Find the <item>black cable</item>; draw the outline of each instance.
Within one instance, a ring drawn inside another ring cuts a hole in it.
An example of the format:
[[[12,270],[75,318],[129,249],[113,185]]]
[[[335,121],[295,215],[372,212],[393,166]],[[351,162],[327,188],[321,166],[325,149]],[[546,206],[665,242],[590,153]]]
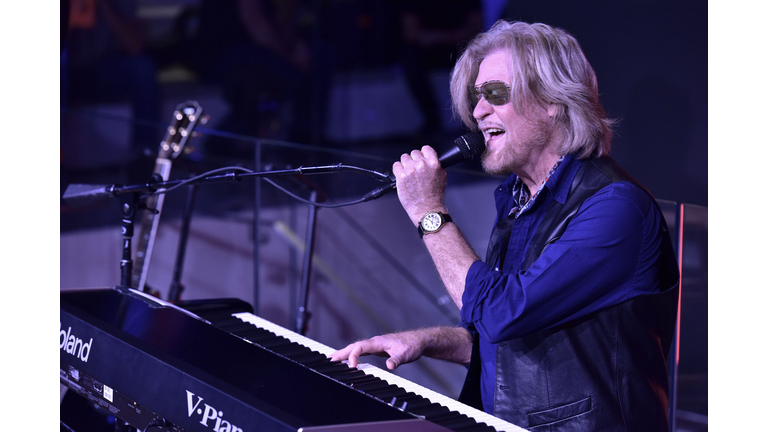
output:
[[[149,423],[142,431],[142,432],[146,432],[148,429],[153,428],[167,427],[169,428],[173,427],[173,423],[172,423],[168,421],[163,418],[164,419],[156,419]]]
[[[306,204],[324,208],[337,208],[357,204],[366,201],[364,197],[358,200],[347,202],[335,204],[326,204],[320,203],[305,199],[293,193],[282,187],[272,180],[268,178],[262,178],[267,182],[276,188],[280,190],[293,198]]]
[[[289,191],[267,177],[262,177],[265,181],[295,199],[309,205],[326,208],[336,208],[353,205],[374,199],[388,192],[394,188],[395,183],[391,182],[384,186],[377,188],[360,199],[343,203],[331,204],[325,204],[319,203],[305,199]],[[379,177],[380,180],[387,180],[392,177],[388,174],[383,174],[372,170],[346,165],[339,164],[331,166],[319,167],[326,171],[320,171],[315,167],[300,167],[295,170],[285,170],[285,174],[293,173],[304,174],[316,174],[334,172],[348,170],[359,172]],[[166,188],[162,188],[147,195],[152,196],[167,193],[178,188],[198,181],[216,173],[223,172],[239,171],[248,174],[253,174],[258,172],[243,167],[235,166],[230,166],[212,170],[179,182],[173,186]],[[235,174],[234,180],[239,181]]]
[[[157,191],[150,194],[150,196],[168,193],[169,192],[180,187],[197,181],[210,175],[220,172],[232,171],[233,170],[238,171],[242,171],[247,173],[251,173],[255,172],[246,168],[234,166],[229,167],[225,167],[212,170],[204,173],[179,182],[179,183],[171,187],[162,189]]]

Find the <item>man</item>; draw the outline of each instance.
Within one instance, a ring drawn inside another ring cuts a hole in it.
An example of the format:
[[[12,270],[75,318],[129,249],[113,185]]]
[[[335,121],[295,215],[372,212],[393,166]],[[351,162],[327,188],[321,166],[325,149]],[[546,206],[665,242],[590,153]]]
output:
[[[388,355],[387,366],[391,369],[425,355],[470,366],[460,400],[529,430],[566,431],[668,431],[668,383],[666,360],[676,317],[679,274],[666,225],[654,198],[608,158],[612,124],[599,104],[596,76],[575,39],[563,31],[541,24],[499,22],[469,44],[456,65],[450,82],[454,109],[466,125],[483,132],[487,147],[481,158],[485,170],[491,173],[513,173],[496,191],[497,220],[484,262],[479,259],[455,225],[436,214],[438,223],[430,226],[419,221],[429,212],[449,213],[442,199],[447,178],[434,150],[427,146],[402,156],[393,166],[400,202],[419,231],[450,296],[461,310],[462,326],[430,328],[380,336],[352,344],[331,356],[355,366],[361,354]]]

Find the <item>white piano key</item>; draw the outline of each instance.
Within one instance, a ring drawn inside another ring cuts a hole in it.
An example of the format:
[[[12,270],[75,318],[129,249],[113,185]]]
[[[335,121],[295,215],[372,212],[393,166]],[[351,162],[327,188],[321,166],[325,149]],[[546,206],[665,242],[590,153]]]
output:
[[[408,391],[419,395],[435,403],[442,405],[451,410],[464,414],[473,419],[479,422],[485,423],[493,427],[498,431],[513,432],[525,431],[525,430],[510,423],[481,411],[434,391],[405,379],[390,372],[369,364],[361,363],[356,368],[363,371],[367,374],[375,376],[382,379],[387,382],[398,386]]]
[[[337,350],[315,341],[311,339],[280,326],[250,313],[242,312],[244,313],[235,313],[233,316],[256,326],[272,332],[289,340],[307,347],[312,350],[330,357]]]
[[[377,367],[366,363],[359,363],[357,368],[367,374],[375,376],[389,383],[402,388],[407,391],[421,396],[437,404],[442,405],[451,410],[465,415],[479,422],[487,424],[500,432],[525,432],[525,429],[471,407],[453,399]],[[293,342],[307,347],[312,350],[330,357],[337,350],[252,314],[243,312],[232,315],[243,321],[272,332]]]

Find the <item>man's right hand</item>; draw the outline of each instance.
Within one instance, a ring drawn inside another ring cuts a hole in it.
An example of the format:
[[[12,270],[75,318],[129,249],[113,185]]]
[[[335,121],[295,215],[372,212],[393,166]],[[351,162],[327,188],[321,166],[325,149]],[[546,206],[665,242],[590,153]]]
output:
[[[331,357],[331,361],[339,361],[348,360],[350,367],[357,367],[359,357],[371,354],[383,357],[389,356],[386,362],[387,369],[392,370],[403,364],[411,362],[416,360],[422,356],[424,349],[424,337],[420,335],[419,330],[414,330],[405,332],[382,335],[353,343],[344,348],[333,353]]]
[[[391,370],[425,356],[461,364],[468,365],[471,353],[472,337],[464,327],[431,327],[402,332],[383,335],[353,343],[331,355],[331,360],[336,361],[348,360],[349,366],[357,367],[359,357],[371,354],[383,357],[389,357],[386,362],[387,368]]]
[[[408,153],[401,155],[401,159],[393,164],[392,171],[396,178],[398,199],[415,226],[427,211],[440,211],[447,213],[443,200],[447,179],[447,173],[441,166],[436,152],[431,146],[425,146],[420,150],[413,150],[409,155]]]

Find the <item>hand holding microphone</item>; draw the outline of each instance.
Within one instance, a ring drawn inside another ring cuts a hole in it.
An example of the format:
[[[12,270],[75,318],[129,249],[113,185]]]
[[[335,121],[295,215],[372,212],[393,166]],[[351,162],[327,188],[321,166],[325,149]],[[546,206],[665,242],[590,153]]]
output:
[[[464,161],[472,160],[479,156],[485,149],[485,141],[482,132],[472,132],[461,136],[455,140],[447,147],[437,154],[440,165],[444,169]],[[391,182],[370,192],[365,196],[364,201],[375,199],[391,191],[396,185],[395,176],[393,172],[390,176]],[[404,157],[409,155],[403,155]]]

